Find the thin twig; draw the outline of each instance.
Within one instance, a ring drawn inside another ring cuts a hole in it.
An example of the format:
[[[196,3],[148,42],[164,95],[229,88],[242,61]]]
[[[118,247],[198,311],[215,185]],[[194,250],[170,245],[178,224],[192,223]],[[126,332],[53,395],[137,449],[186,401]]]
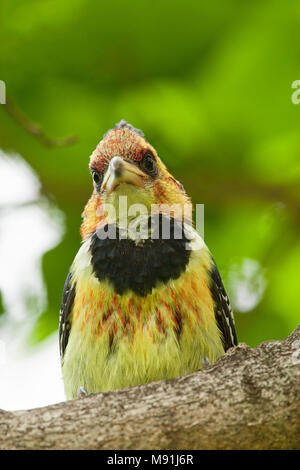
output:
[[[37,124],[30,121],[17,107],[9,97],[6,97],[6,102],[5,106],[7,111],[16,122],[18,122],[25,131],[39,140],[44,145],[47,147],[60,147],[76,143],[78,139],[75,135],[64,138],[58,139],[53,139],[47,136],[41,127]]]

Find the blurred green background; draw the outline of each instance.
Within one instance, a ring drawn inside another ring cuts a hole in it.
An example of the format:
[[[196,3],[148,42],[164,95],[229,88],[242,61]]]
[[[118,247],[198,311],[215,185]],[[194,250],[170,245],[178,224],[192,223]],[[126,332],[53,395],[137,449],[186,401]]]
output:
[[[93,188],[88,168],[89,156],[104,133],[123,118],[142,130],[176,178],[181,181],[194,203],[205,203],[205,240],[216,259],[235,311],[238,339],[254,346],[265,340],[285,338],[299,323],[300,209],[300,106],[292,103],[292,82],[300,78],[300,2],[217,0],[208,2],[167,0],[161,2],[151,1],[34,0],[2,0],[1,5],[0,34],[0,79],[6,82],[8,106],[0,105],[0,147],[7,157],[17,153],[28,163],[40,180],[38,196],[26,204],[41,207],[59,221],[61,234],[52,248],[45,251],[39,261],[46,294],[45,302],[39,302],[39,292],[22,292],[28,317],[16,323],[20,331],[30,324],[26,337],[27,344],[37,344],[56,330],[62,290],[67,272],[80,244],[79,230],[82,210]],[[1,328],[14,321],[3,289],[1,307]],[[65,145],[51,145],[41,137],[42,131],[54,140],[76,136],[76,142]],[[22,202],[8,207],[6,202],[0,200],[0,209],[15,213]],[[42,130],[35,136],[24,127],[36,122]],[[21,191],[13,176],[7,183],[15,192]],[[0,271],[7,272],[6,262],[0,259]],[[18,215],[14,220],[18,229]]]

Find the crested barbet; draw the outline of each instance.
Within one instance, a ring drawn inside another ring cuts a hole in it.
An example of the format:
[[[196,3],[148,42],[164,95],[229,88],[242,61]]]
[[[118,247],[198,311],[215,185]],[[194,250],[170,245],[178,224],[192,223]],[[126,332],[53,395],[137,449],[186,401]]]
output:
[[[90,168],[95,188],[84,210],[81,229],[82,243],[68,274],[63,291],[59,333],[63,380],[67,399],[73,399],[84,394],[134,386],[153,381],[178,377],[201,369],[214,362],[229,348],[237,344],[233,314],[217,267],[203,240],[193,227],[191,202],[183,187],[168,171],[155,150],[140,131],[123,120],[106,133],[90,157]]]

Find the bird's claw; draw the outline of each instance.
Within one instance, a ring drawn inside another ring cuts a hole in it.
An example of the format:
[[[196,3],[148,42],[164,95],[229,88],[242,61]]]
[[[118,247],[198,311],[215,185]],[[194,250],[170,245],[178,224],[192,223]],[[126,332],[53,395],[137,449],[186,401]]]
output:
[[[209,358],[206,356],[204,356],[202,360],[202,368],[204,369],[206,368],[211,364]]]
[[[81,386],[82,387],[79,387],[77,394],[77,398],[84,398],[88,396],[89,394],[85,388]]]

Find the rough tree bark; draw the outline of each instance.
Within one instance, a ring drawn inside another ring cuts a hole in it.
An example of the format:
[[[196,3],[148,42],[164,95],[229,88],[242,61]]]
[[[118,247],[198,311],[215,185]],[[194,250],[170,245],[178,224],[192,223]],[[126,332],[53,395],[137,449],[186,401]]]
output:
[[[177,379],[152,383],[138,387],[99,394],[82,399],[27,411],[8,412],[0,411],[0,449],[200,449],[300,449],[300,325],[285,341],[268,341],[253,349],[244,344],[230,350],[213,365],[204,370]]]

